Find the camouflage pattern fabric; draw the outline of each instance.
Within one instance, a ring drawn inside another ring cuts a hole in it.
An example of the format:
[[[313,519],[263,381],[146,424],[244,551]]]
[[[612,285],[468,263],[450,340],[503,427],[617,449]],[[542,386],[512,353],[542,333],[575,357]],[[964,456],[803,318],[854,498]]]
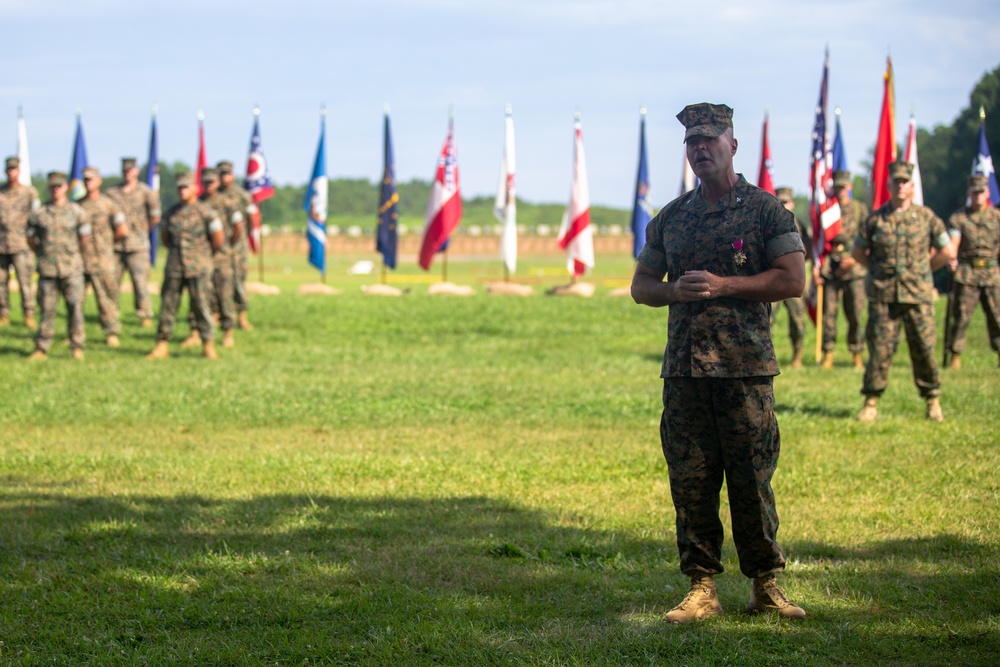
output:
[[[34,254],[27,244],[27,226],[31,213],[39,208],[40,204],[37,190],[33,187],[27,187],[17,184],[8,183],[0,187],[0,316],[9,317],[10,304],[9,295],[9,279],[11,267],[15,270],[18,280],[22,303],[22,309],[25,317],[33,317],[35,310],[35,299],[32,287],[35,270],[34,263]]]
[[[933,304],[929,301],[924,303],[884,303],[869,300],[866,333],[869,355],[861,393],[866,396],[881,396],[887,386],[889,373],[900,339],[900,325],[904,327],[912,365],[914,381],[922,398],[938,397],[941,392],[938,366],[934,353],[936,338],[936,327]]]
[[[773,260],[788,253],[805,251],[800,235],[796,229],[794,217],[775,197],[749,183],[741,175],[732,191],[715,204],[705,201],[698,188],[669,203],[648,223],[646,243],[637,261],[656,271],[666,272],[668,280],[675,281],[687,270],[703,269],[719,276],[752,275],[768,270]],[[672,305],[669,309],[668,336],[661,377],[749,377],[777,375],[779,371],[770,334],[770,304],[730,298],[720,298]]]
[[[35,338],[36,347],[47,353],[54,339],[58,297],[61,293],[66,303],[69,339],[72,349],[82,349],[84,344],[83,298],[84,294],[83,263],[80,245],[81,237],[90,236],[91,232],[86,212],[78,204],[68,203],[59,206],[50,202],[31,214],[28,226],[28,236],[35,239],[38,271],[40,276],[38,300],[41,311],[39,329]]]
[[[114,229],[126,224],[124,214],[118,206],[109,196],[101,195],[95,199],[85,198],[78,203],[87,213],[92,232],[91,240],[83,254],[85,283],[92,287],[98,307],[99,319],[105,335],[118,335],[121,329],[118,309],[115,254],[114,253]]]
[[[772,309],[770,321],[771,327],[773,327],[778,307],[783,303],[788,313],[789,323],[788,329],[789,337],[794,349],[798,350],[802,348],[806,329],[805,321],[807,309],[805,300],[801,297],[795,297],[772,305]],[[795,223],[804,247],[807,259],[812,256],[812,247],[811,236],[803,222],[796,217]]]
[[[210,312],[219,314],[219,324],[223,331],[228,331],[235,325],[236,315],[234,300],[234,264],[233,259],[235,252],[231,242],[235,225],[243,222],[242,213],[233,207],[236,202],[230,197],[224,197],[217,191],[214,195],[201,197],[200,201],[212,209],[223,224],[225,244],[222,250],[214,254],[210,301]],[[194,322],[193,309],[189,314],[189,321]]]
[[[991,347],[995,351],[1000,350],[1000,272],[997,263],[997,257],[1000,252],[1000,211],[992,207],[988,207],[982,211],[974,212],[964,209],[955,212],[949,219],[949,228],[953,236],[960,236],[957,257],[957,269],[952,278],[955,284],[951,301],[952,315],[951,331],[946,332],[953,353],[961,355],[965,346],[967,329],[977,304],[982,304],[987,323],[987,330]]]
[[[249,245],[247,241],[248,227],[252,216],[257,213],[258,209],[251,196],[243,189],[235,185],[225,190],[220,190],[219,194],[235,203],[230,205],[242,213],[244,229],[238,240],[234,245],[233,261],[234,273],[234,302],[237,312],[247,311],[249,305],[245,287],[246,279],[248,274],[249,254]]]
[[[870,216],[868,206],[852,199],[850,206],[841,207],[841,232],[831,240],[831,251],[824,258],[820,273],[825,282],[835,280],[844,282],[864,278],[867,273],[866,267],[857,262],[849,271],[840,274],[837,270],[842,259],[850,256],[852,243],[857,234],[859,224]]]
[[[847,342],[849,351],[855,354],[860,354],[864,347],[864,338],[861,322],[866,302],[865,296],[864,277],[848,280],[824,279],[822,338],[822,350],[830,353],[835,349],[837,333],[837,318],[841,302],[848,324]]]
[[[214,327],[211,316],[210,306],[211,274],[207,271],[202,274],[195,275],[165,274],[161,292],[161,304],[156,341],[169,341],[176,323],[176,318],[183,290],[189,293],[190,308],[194,321],[203,341],[214,340]]]
[[[952,353],[961,354],[964,350],[968,327],[977,305],[982,305],[986,319],[990,346],[995,351],[1000,351],[1000,324],[997,319],[1000,314],[1000,286],[986,286],[970,285],[956,282],[950,303],[952,310],[951,331],[947,331]]]
[[[870,301],[882,303],[903,303],[916,304],[930,302],[933,297],[933,285],[930,267],[929,253],[930,247],[943,248],[950,242],[943,222],[928,208],[913,204],[905,210],[895,209],[891,201],[869,216],[860,226],[853,245],[869,252],[868,273],[866,279],[866,295]]]
[[[664,380],[662,417],[660,429],[663,452],[668,465],[671,494],[676,511],[676,529],[681,571],[688,575],[721,573],[724,569],[721,559],[723,527],[719,517],[721,486],[725,478],[728,491],[733,536],[742,573],[751,578],[783,570],[785,563],[784,552],[776,540],[778,520],[771,483],[780,452],[780,433],[775,415],[772,377],[737,379],[689,378],[668,378]]]
[[[123,274],[127,270],[133,283],[135,312],[140,319],[152,318],[153,314],[151,298],[148,287],[151,270],[149,254],[150,250],[149,233],[152,221],[159,218],[162,212],[158,196],[144,183],[139,182],[129,189],[125,189],[125,183],[108,189],[106,194],[114,200],[124,213],[130,233],[126,239],[115,242],[116,261],[114,299],[118,304],[121,281]]]

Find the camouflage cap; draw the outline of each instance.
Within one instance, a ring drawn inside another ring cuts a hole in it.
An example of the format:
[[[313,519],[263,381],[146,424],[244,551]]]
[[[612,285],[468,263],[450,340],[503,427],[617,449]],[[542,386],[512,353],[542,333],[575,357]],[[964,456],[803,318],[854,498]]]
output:
[[[851,173],[846,170],[837,170],[833,172],[833,187],[851,185],[852,181]]]
[[[233,162],[224,160],[217,163],[216,168],[220,174],[229,174],[233,173]]]
[[[126,157],[121,159],[121,168],[123,172],[130,170],[137,167],[137,159],[130,157]]]
[[[67,183],[67,175],[63,172],[56,171],[52,171],[47,174],[48,187],[64,185]]]
[[[775,195],[782,203],[793,201],[792,190],[790,187],[780,187],[776,188]]]
[[[683,124],[686,129],[684,139],[685,143],[691,136],[701,135],[714,138],[720,136],[728,129],[733,129],[732,121],[733,109],[723,104],[699,103],[686,106],[677,116],[678,120]]]
[[[6,170],[19,168],[19,157],[7,157],[5,162],[5,166]]]
[[[92,178],[97,178],[100,176],[99,171],[96,167],[89,166],[82,169],[82,176],[84,180]]]
[[[180,172],[175,175],[175,185],[178,187],[189,187],[195,184],[194,174],[190,172]]]
[[[988,180],[986,176],[981,174],[974,174],[969,177],[968,182],[968,186],[970,190],[977,192],[985,191],[989,189],[988,184]]]
[[[913,164],[902,160],[898,160],[888,165],[889,176],[891,180],[898,180],[911,181],[914,167]]]
[[[218,170],[214,168],[209,167],[202,169],[201,175],[201,182],[211,182],[219,180],[219,174]]]

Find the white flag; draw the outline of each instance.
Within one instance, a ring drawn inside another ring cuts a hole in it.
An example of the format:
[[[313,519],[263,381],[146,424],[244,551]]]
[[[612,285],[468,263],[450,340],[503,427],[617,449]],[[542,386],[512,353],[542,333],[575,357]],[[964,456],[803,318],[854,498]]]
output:
[[[911,163],[913,167],[912,181],[914,190],[913,203],[923,206],[924,202],[921,179],[918,161],[916,135],[916,125],[915,116],[911,114],[909,125],[909,133],[905,157],[905,161]]]
[[[20,171],[18,180],[22,185],[31,186],[31,174],[25,122],[20,107],[18,113],[18,127],[17,156],[19,160],[19,167]]]
[[[503,225],[500,249],[500,259],[506,267],[509,273],[515,273],[517,261],[517,235],[515,185],[515,151],[513,122],[510,110],[508,107],[505,123],[505,138],[497,192],[494,209],[494,214]]]
[[[590,211],[589,194],[581,124],[578,118],[575,123],[574,162],[570,200],[568,208],[563,217],[558,238],[559,246],[567,251],[567,268],[574,278],[580,277],[595,265],[592,228],[590,222]]]

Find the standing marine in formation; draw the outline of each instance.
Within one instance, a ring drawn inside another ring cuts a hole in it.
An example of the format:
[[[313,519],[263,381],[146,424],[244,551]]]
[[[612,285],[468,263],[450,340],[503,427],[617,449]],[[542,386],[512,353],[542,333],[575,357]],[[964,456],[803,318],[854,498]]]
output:
[[[249,253],[249,244],[246,237],[251,222],[258,214],[258,208],[249,193],[243,188],[236,185],[232,161],[221,161],[216,165],[220,175],[219,193],[226,201],[229,209],[240,213],[242,228],[238,235],[234,235],[230,239],[233,250],[232,254],[234,279],[234,302],[237,314],[237,322],[240,329],[249,331],[253,329],[248,317],[249,304],[245,284],[248,273]]]
[[[8,157],[5,162],[7,182],[0,188],[0,325],[10,324],[9,275],[11,267],[16,271],[20,292],[25,325],[33,330],[37,325],[35,318],[35,301],[32,287],[34,272],[34,256],[29,246],[26,233],[30,215],[40,206],[38,193],[33,186],[25,186],[19,182],[20,170],[20,160],[16,157]]]
[[[111,297],[115,292],[115,264],[114,243],[125,239],[129,232],[124,213],[111,198],[101,193],[102,178],[96,168],[87,166],[82,173],[87,195],[78,203],[87,214],[91,230],[91,238],[84,251],[83,258],[85,283],[92,287],[98,307],[99,319],[108,347],[119,348],[120,323],[117,302]]]
[[[772,305],[771,322],[773,326],[777,310],[781,304],[785,305],[789,319],[789,338],[792,345],[793,353],[791,364],[791,368],[802,368],[802,360],[805,334],[806,330],[806,304],[804,296],[800,295]],[[812,248],[811,237],[806,226],[802,221],[795,217],[795,223],[804,247],[807,261],[812,259]],[[785,208],[794,214],[795,203],[793,198],[792,189],[788,187],[778,187],[775,195]]]

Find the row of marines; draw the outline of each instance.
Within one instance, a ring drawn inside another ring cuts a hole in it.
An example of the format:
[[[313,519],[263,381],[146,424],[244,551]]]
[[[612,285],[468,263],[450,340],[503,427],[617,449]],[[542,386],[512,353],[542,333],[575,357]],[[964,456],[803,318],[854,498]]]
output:
[[[100,173],[91,166],[82,171],[86,194],[77,204],[69,200],[67,177],[63,172],[48,173],[49,200],[42,206],[33,187],[18,184],[19,159],[6,159],[7,182],[0,190],[0,326],[10,322],[9,269],[17,271],[26,326],[38,328],[31,359],[46,359],[55,335],[55,320],[58,296],[62,295],[67,305],[69,342],[74,359],[84,358],[83,301],[87,284],[92,287],[97,301],[100,321],[109,348],[120,346],[119,291],[124,271],[129,271],[134,289],[136,313],[144,327],[152,326],[152,302],[148,286],[150,273],[150,235],[156,227],[168,252],[156,346],[150,356],[154,358],[168,357],[167,342],[171,337],[182,290],[189,290],[192,334],[182,345],[202,344],[205,357],[217,358],[214,341],[214,320],[223,329],[223,346],[234,346],[233,326],[250,329],[245,286],[248,253],[243,223],[257,212],[254,202],[242,188],[236,187],[231,162],[225,161],[202,171],[202,193],[199,197],[192,174],[178,175],[177,184],[181,201],[161,217],[159,196],[138,179],[139,171],[135,158],[122,159],[122,183],[102,193]],[[35,322],[31,278],[36,268],[39,276],[37,302],[42,312],[40,325]]]

